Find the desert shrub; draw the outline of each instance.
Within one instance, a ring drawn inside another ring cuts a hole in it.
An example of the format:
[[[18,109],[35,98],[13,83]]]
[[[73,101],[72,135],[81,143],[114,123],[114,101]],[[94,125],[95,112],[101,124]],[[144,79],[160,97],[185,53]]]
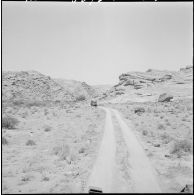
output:
[[[167,126],[171,126],[171,123],[169,122],[166,123]]]
[[[51,127],[49,126],[45,126],[44,129],[45,132],[51,131]]]
[[[173,154],[178,154],[176,155],[181,156],[182,153],[192,153],[193,151],[193,145],[191,140],[185,139],[183,140],[178,140],[174,143],[172,148],[170,149],[170,153]]]
[[[192,109],[192,105],[186,105],[186,107],[187,111],[191,111]]]
[[[49,181],[51,179],[49,177],[45,176],[43,176],[42,181]]]
[[[47,115],[49,113],[47,109],[45,107],[44,111],[44,115]]]
[[[16,127],[16,126],[19,122],[17,119],[9,116],[5,116],[7,117],[3,117],[2,120],[2,128],[11,129],[17,128]]]
[[[161,130],[164,130],[165,128],[163,124],[158,124],[158,127],[157,128]]]
[[[13,101],[13,105],[18,106],[24,105],[24,101],[20,100],[15,100],[17,101]]]
[[[8,143],[7,139],[4,137],[2,137],[2,145],[7,145]]]
[[[148,136],[148,131],[147,130],[143,130],[142,133],[142,135],[146,136],[147,134]]]
[[[36,145],[34,141],[32,140],[28,140],[26,143],[26,145],[30,146],[35,145]]]
[[[162,115],[161,114],[160,119],[163,119],[165,117]]]
[[[85,147],[81,147],[79,150],[79,153],[85,153],[86,149]]]
[[[86,97],[84,95],[80,95],[76,97],[76,101],[82,101],[86,100]]]
[[[146,112],[144,111],[146,110],[142,107],[137,107],[134,109],[134,113],[139,114]]]
[[[63,146],[58,146],[53,148],[53,152],[56,156],[57,154],[61,160],[67,160],[68,157],[70,157],[70,149],[69,145],[61,145]]]
[[[172,142],[172,137],[171,137],[166,133],[164,133],[160,135],[160,137],[163,141],[164,144],[168,144],[171,140]]]

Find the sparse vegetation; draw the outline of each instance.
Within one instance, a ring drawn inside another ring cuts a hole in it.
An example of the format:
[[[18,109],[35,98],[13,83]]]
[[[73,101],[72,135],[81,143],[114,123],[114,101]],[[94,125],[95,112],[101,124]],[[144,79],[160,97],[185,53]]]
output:
[[[7,145],[8,143],[7,139],[4,137],[2,137],[2,145]]]
[[[81,147],[79,150],[79,153],[85,153],[86,148],[85,147]]]
[[[190,140],[186,139],[182,140],[178,140],[174,142],[176,143],[174,143],[172,148],[170,150],[170,154],[177,154],[178,157],[181,157],[182,153],[192,153],[193,151],[192,142]]]
[[[45,126],[44,129],[45,132],[47,132],[51,131],[51,127],[49,126]]]
[[[142,133],[142,135],[147,136],[148,135],[148,131],[147,130],[143,130]]]
[[[158,127],[156,127],[160,130],[165,130],[165,126],[162,124],[158,124]]]
[[[86,100],[86,99],[85,95],[80,95],[76,97],[76,101],[82,101]]]
[[[37,144],[32,140],[28,140],[26,143],[27,146],[32,146]]]
[[[69,160],[68,157],[70,157],[70,149],[69,145],[66,144],[66,145],[63,144],[62,146],[58,146],[53,148],[53,150],[54,154],[59,156],[60,160]]]
[[[19,122],[17,119],[9,116],[6,116],[2,118],[2,128],[11,129],[15,129],[17,125]]]

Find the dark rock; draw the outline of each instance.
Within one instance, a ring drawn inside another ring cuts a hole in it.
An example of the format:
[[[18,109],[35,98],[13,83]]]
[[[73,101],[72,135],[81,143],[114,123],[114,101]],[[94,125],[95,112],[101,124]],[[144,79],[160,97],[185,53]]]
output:
[[[173,99],[173,96],[166,93],[164,93],[160,95],[158,99],[158,102],[170,102],[171,99]]]
[[[186,186],[179,192],[189,193],[193,193],[193,185],[191,184],[186,184]]]
[[[116,95],[121,95],[125,93],[122,91],[116,91]]]
[[[134,85],[134,89],[140,89],[144,87],[143,85]]]
[[[172,75],[168,74],[165,75],[159,79],[162,81],[166,81],[172,79]]]
[[[160,144],[154,144],[154,147],[160,147]]]
[[[144,111],[146,110],[142,107],[139,107],[135,109],[134,112],[134,113],[139,114],[146,112]]]
[[[192,65],[188,65],[187,64],[186,69],[192,69],[194,67]]]
[[[93,106],[97,106],[97,101],[95,100],[91,100],[91,101],[90,105]]]
[[[127,80],[124,84],[124,86],[133,85],[134,85],[135,81],[134,83],[134,80]]]

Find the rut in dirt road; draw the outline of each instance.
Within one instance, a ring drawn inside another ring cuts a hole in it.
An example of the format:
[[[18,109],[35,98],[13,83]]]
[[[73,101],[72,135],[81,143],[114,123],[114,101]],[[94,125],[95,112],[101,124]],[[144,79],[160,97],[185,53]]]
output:
[[[152,168],[148,158],[147,157],[142,147],[138,141],[136,137],[132,131],[127,125],[121,117],[118,111],[113,109],[111,109],[113,113],[116,117],[120,126],[126,145],[127,145],[130,156],[128,160],[131,167],[129,171],[132,179],[132,187],[133,192],[140,193],[160,193],[161,191],[157,181],[156,174]]]
[[[110,110],[103,108],[106,112],[106,117],[104,134],[96,162],[93,168],[91,176],[90,175],[86,191],[87,193],[91,185],[92,186],[97,187],[102,189],[104,193],[107,193],[112,192],[112,185],[114,172],[115,162],[115,156],[116,146],[114,134],[114,130],[111,115]]]
[[[132,131],[127,125],[121,117],[118,111],[109,108],[99,107],[106,111],[106,117],[104,134],[96,162],[94,165],[93,169],[88,181],[87,188],[84,192],[88,192],[90,186],[101,188],[104,193],[109,193],[114,192],[118,185],[119,189],[122,183],[118,182],[115,158],[117,154],[116,153],[116,143],[114,134],[114,130],[112,118],[111,113],[116,117],[117,122],[118,122],[126,145],[129,153],[129,157],[128,159],[130,166],[129,171],[132,181],[131,191],[129,192],[144,193],[157,193],[161,192],[161,191],[156,179],[155,173],[150,164],[149,160],[146,155],[143,149],[136,138]]]

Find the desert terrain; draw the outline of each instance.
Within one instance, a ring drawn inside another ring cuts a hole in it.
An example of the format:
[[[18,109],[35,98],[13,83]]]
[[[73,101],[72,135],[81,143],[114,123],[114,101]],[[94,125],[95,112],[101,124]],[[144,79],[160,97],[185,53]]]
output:
[[[84,82],[61,79],[53,79],[36,71],[20,72],[3,72],[2,93],[2,188],[3,193],[78,193],[88,192],[90,186],[100,187],[105,192],[152,192],[175,193],[179,192],[188,184],[188,192],[192,192],[193,174],[193,121],[192,66],[187,66],[177,71],[166,71],[150,70],[142,72],[125,73],[119,76],[119,83],[111,87],[107,86],[91,86]],[[90,106],[90,101],[95,98],[98,103],[98,107]]]

